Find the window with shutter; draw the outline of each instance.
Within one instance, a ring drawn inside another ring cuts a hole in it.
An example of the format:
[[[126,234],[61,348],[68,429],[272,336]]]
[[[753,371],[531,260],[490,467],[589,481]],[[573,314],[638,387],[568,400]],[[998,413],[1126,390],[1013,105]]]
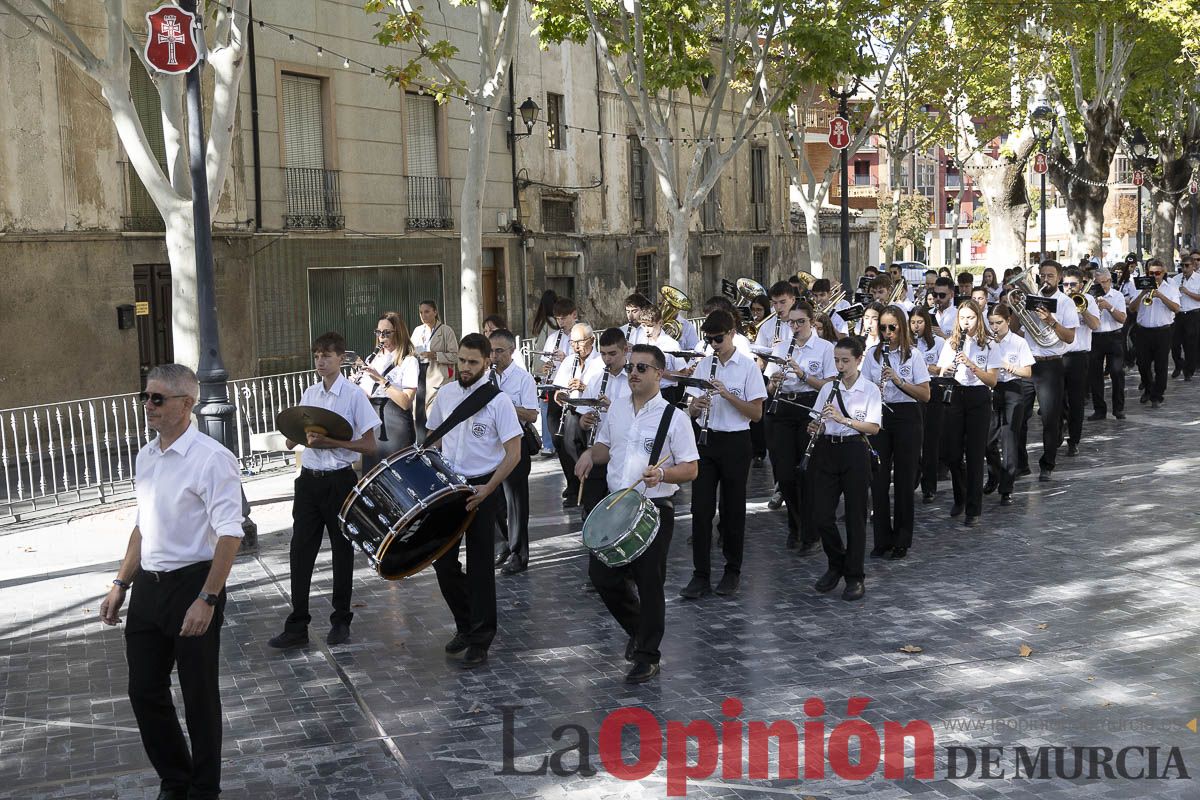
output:
[[[338,171],[326,169],[326,147],[323,117],[323,81],[318,78],[284,73],[281,77],[284,136],[284,154],[288,209],[284,224],[290,228],[340,228],[344,226],[344,218],[341,214],[339,176]]]
[[[767,230],[768,225],[768,202],[766,148],[754,147],[750,151],[750,187],[753,229],[757,231]]]
[[[165,147],[161,114],[161,102],[155,85],[143,66],[141,60],[135,55],[130,58],[130,92],[140,124],[153,154],[160,167],[166,169]],[[125,165],[127,193],[127,215],[122,219],[125,230],[163,230],[164,226],[160,213],[140,179],[127,161]]]
[[[408,93],[405,97],[405,143],[407,162],[406,179],[408,198],[407,228],[412,229],[448,229],[453,227],[449,191],[449,179],[440,176],[438,153],[438,130],[436,101],[431,97]]]
[[[629,179],[631,220],[633,230],[638,231],[645,230],[646,211],[645,194],[645,173],[644,150],[641,146],[637,136],[630,136],[628,140],[630,165]]]

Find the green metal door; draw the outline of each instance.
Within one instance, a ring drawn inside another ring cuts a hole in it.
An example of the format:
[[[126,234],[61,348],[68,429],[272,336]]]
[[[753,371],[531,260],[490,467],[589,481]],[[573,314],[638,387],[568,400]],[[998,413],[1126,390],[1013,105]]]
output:
[[[327,331],[337,331],[346,337],[350,349],[365,355],[374,348],[374,328],[380,314],[386,311],[396,311],[406,323],[410,331],[419,324],[418,306],[422,300],[432,299],[442,307],[442,278],[440,265],[370,266],[342,268],[315,268],[308,271],[311,334],[313,338]]]

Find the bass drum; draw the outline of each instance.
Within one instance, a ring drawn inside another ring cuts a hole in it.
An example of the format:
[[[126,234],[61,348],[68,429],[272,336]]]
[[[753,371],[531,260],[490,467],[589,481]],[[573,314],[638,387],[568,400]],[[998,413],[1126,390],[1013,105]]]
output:
[[[363,553],[378,574],[388,580],[398,580],[421,571],[456,544],[474,517],[475,510],[468,512],[464,506],[476,490],[453,469],[438,451],[410,447],[387,458],[362,477],[347,498],[339,514],[342,531],[356,549]]]

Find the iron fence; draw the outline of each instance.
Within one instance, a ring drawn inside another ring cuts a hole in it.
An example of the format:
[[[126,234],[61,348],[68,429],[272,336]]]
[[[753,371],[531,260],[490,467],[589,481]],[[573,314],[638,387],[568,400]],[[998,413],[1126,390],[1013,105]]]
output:
[[[344,227],[345,221],[340,204],[340,172],[336,170],[287,167],[286,171],[287,203],[288,207],[284,227],[304,229],[339,229]]]
[[[450,179],[445,177],[405,176],[407,188],[408,210],[406,225],[408,229],[452,229],[453,225],[450,197]]]

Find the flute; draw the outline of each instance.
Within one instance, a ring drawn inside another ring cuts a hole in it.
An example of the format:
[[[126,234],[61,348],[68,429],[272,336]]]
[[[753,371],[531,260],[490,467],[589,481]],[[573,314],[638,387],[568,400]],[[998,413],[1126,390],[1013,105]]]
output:
[[[709,427],[709,420],[711,413],[711,407],[712,391],[706,391],[705,395],[710,401],[709,407],[705,408],[703,413],[704,417],[702,422],[700,435],[698,441],[699,446],[707,444],[707,438]],[[715,351],[711,356],[712,360],[708,381],[715,379],[718,363],[718,356]]]

